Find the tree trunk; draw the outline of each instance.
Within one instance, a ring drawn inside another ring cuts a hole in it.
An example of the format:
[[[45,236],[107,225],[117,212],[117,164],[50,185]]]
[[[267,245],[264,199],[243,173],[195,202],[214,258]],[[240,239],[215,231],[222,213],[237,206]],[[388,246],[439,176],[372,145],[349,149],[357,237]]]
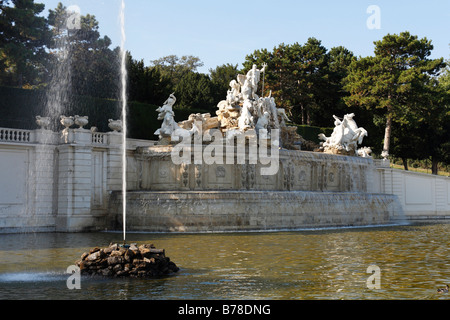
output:
[[[431,161],[432,163],[432,174],[434,175],[438,175],[438,162],[433,156]]]
[[[402,158],[403,163],[404,167],[405,170],[408,171],[408,167],[407,158]]]
[[[383,151],[387,153],[388,154],[389,152],[390,142],[392,126],[392,115],[391,117],[389,110],[386,116],[387,117],[386,122],[385,132],[384,141]]]

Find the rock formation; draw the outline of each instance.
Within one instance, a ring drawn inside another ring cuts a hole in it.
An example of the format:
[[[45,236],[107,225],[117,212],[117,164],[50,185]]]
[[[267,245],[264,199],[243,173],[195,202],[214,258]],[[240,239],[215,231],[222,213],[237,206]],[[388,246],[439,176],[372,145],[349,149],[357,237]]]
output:
[[[83,253],[80,260],[74,262],[80,269],[81,275],[97,275],[107,277],[132,277],[137,278],[154,277],[168,275],[178,272],[179,269],[174,262],[170,261],[170,258],[165,256],[165,249],[156,249],[153,245],[145,244],[138,247],[136,244],[126,245],[111,244],[105,248],[96,247],[87,252]]]

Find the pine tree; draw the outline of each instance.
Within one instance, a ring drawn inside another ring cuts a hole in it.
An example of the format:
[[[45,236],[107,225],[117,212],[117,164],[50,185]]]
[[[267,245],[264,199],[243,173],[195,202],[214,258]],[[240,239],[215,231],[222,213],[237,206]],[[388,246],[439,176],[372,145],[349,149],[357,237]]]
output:
[[[375,41],[375,56],[361,58],[353,62],[349,68],[349,74],[345,80],[345,88],[351,95],[345,98],[347,105],[364,107],[371,110],[378,108],[384,110],[385,128],[383,152],[388,154],[391,142],[391,133],[393,126],[393,121],[406,125],[415,125],[421,118],[420,114],[427,105],[423,98],[430,92],[432,79],[444,66],[443,59],[429,59],[433,47],[430,41],[425,38],[419,39],[408,32],[403,32],[398,35],[387,35],[380,41]]]
[[[5,1],[0,1],[0,83],[7,85],[17,86],[21,87],[26,84],[31,85],[39,84],[45,77],[47,54],[45,50],[50,40],[51,34],[49,30],[47,20],[39,15],[44,9],[44,5],[36,3],[32,0],[7,0]]]

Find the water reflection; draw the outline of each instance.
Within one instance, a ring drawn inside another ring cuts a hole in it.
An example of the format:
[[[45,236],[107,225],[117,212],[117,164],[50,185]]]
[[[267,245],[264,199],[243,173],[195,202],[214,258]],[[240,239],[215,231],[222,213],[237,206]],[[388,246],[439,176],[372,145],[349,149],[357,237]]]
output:
[[[121,233],[1,235],[2,247],[0,251],[0,299],[219,299],[448,299],[448,295],[437,294],[436,289],[450,282],[450,262],[447,257],[447,249],[450,244],[450,224],[442,223],[390,227],[289,232],[201,234],[150,234],[132,233],[127,236],[130,242],[153,243],[159,248],[165,248],[167,254],[181,269],[178,275],[157,279],[114,279],[82,278],[82,290],[69,290],[66,286],[67,275],[64,271],[84,252],[95,246],[106,246],[111,242],[121,242]],[[366,273],[368,265],[378,265],[381,271],[381,289],[369,290],[365,284],[370,274]]]

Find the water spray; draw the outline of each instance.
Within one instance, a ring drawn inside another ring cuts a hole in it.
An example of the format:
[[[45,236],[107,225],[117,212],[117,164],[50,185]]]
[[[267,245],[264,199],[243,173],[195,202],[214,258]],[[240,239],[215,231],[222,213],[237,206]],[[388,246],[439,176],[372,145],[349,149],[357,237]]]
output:
[[[127,147],[126,143],[127,131],[127,93],[126,95],[127,87],[127,80],[126,59],[125,42],[126,38],[125,31],[125,2],[126,1],[122,0],[121,5],[120,17],[121,33],[121,44],[120,48],[121,58],[121,90],[122,112],[122,131],[123,135],[122,146],[122,188],[123,220],[123,241],[125,246],[126,238],[126,211],[127,207],[126,200],[126,191],[127,187],[126,174],[127,163],[126,154]]]

